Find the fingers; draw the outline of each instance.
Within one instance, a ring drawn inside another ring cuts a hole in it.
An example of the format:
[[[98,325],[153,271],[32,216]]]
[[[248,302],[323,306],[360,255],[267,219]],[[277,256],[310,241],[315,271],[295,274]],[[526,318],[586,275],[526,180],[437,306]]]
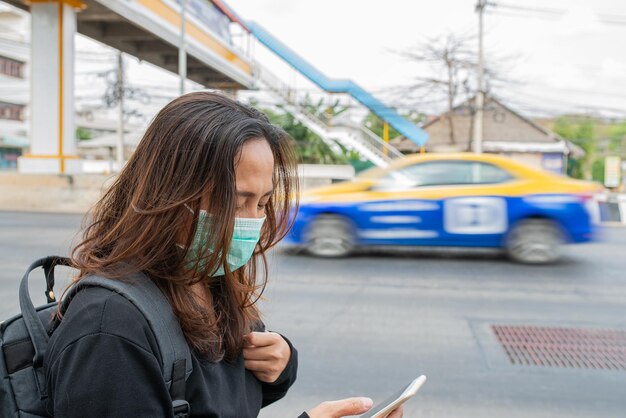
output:
[[[244,336],[244,347],[248,347],[252,346],[259,347],[269,346],[280,342],[283,338],[279,334],[272,332],[252,332]]]
[[[281,375],[285,368],[281,363],[274,361],[245,360],[244,363],[245,368],[251,372],[262,382],[268,383],[272,383],[276,382]]]
[[[342,400],[336,401],[335,402],[333,414],[337,417],[350,416],[350,415],[361,414],[366,412],[372,407],[373,403],[372,399],[366,398],[350,398]]]
[[[391,412],[386,418],[402,418],[403,416],[403,407],[401,404],[401,406]]]
[[[251,335],[254,334],[266,334],[264,333],[253,333],[247,335],[247,343],[244,343],[243,354],[244,360],[257,360],[262,361],[275,362],[283,366],[288,362],[291,355],[291,349],[285,340],[279,334],[271,333],[274,335]]]
[[[243,353],[244,359],[249,360],[281,360],[283,354],[281,350],[274,346],[269,346],[261,347],[252,346],[243,349]]]
[[[310,418],[338,418],[361,414],[366,412],[373,406],[373,402],[370,398],[357,397],[339,400],[323,402],[308,412]]]
[[[271,373],[277,371],[272,369],[273,362],[268,361],[256,360],[245,360],[244,362],[245,368],[253,372],[258,372]]]
[[[275,363],[264,361],[245,361],[245,368],[253,373],[258,380],[262,382],[268,383],[272,383],[276,381],[280,377],[282,370]]]
[[[282,336],[276,333],[266,332],[253,332],[244,336],[244,342],[243,355],[245,368],[251,371],[260,381],[270,383],[275,382],[288,364],[291,356],[291,350],[288,344]]]
[[[252,342],[254,332],[249,333],[251,334],[247,334],[243,336],[243,346],[244,348],[249,347],[254,347],[254,343],[253,345]]]
[[[248,345],[244,345],[243,352],[244,360],[257,360],[277,362],[281,365],[285,365],[288,362],[291,355],[291,351],[289,346],[279,333],[274,336],[252,336],[248,337]],[[271,344],[265,346],[269,341]]]
[[[252,334],[254,333],[252,333],[244,335],[243,340],[243,345],[244,349],[248,347],[254,347],[254,345],[251,341],[253,337]]]

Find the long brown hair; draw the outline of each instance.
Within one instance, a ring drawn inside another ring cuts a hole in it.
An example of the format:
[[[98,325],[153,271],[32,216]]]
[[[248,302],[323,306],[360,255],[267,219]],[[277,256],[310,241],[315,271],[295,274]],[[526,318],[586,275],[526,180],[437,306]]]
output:
[[[264,289],[268,272],[265,252],[283,238],[290,228],[291,199],[297,196],[298,181],[296,161],[291,140],[283,130],[272,125],[263,113],[220,94],[209,92],[193,92],[175,99],[160,111],[147,129],[137,148],[113,184],[91,211],[82,242],[72,251],[72,262],[81,271],[76,281],[92,273],[122,280],[134,272],[143,272],[161,288],[169,300],[187,339],[194,350],[214,361],[235,359],[240,352],[244,336],[259,319],[259,312],[255,304]],[[267,141],[274,155],[274,192],[266,206],[266,219],[255,255],[245,267],[232,272],[226,263],[226,255],[231,241],[236,211],[236,188],[235,169],[236,161],[246,140],[261,138]],[[206,209],[214,220],[202,254],[190,265],[187,253],[196,230],[201,201],[209,201]],[[199,304],[190,287],[201,283],[209,299]],[[257,258],[264,262],[263,281],[257,284]],[[225,268],[225,276],[211,277],[221,265]]]

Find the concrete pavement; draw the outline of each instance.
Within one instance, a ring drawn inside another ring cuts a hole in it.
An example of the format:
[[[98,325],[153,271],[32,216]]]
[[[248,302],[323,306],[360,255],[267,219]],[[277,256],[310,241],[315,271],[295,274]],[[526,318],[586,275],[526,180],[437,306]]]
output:
[[[417,374],[426,374],[430,379],[406,408],[405,417],[626,417],[626,371],[619,371],[511,365],[489,329],[492,324],[509,324],[626,329],[626,230],[622,228],[605,229],[603,242],[569,248],[566,260],[554,266],[535,267],[513,264],[498,256],[457,256],[410,252],[402,254],[371,253],[348,259],[322,260],[275,251],[271,256],[271,276],[263,304],[264,317],[269,329],[278,331],[290,338],[300,353],[299,380],[286,398],[263,411],[260,417],[292,417],[324,400],[364,394],[380,401]],[[81,216],[52,214],[0,212],[0,251],[4,267],[0,272],[0,318],[17,311],[17,285],[23,271],[30,261],[39,256],[66,253],[80,223]],[[43,303],[43,287],[32,288]]]

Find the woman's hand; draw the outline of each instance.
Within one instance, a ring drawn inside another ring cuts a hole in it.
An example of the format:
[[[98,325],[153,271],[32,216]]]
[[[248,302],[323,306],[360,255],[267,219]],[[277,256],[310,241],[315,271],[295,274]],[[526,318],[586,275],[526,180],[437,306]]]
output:
[[[365,413],[372,407],[373,403],[371,399],[355,397],[340,400],[324,402],[307,412],[310,418],[337,418],[351,416]],[[401,418],[403,415],[403,407],[401,406],[385,417],[387,418]]]
[[[252,332],[244,336],[244,344],[243,353],[245,368],[251,371],[261,382],[272,383],[276,381],[289,362],[291,351],[289,346],[282,336],[273,332]]]
[[[403,416],[403,407],[401,404],[401,406],[394,410],[388,415],[387,414],[386,418],[402,418]]]

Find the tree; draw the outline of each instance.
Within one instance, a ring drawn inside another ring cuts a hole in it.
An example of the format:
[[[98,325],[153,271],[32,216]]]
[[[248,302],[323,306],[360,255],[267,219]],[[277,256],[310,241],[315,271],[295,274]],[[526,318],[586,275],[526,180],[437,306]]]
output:
[[[456,143],[456,138],[453,122],[454,107],[461,100],[469,100],[475,96],[477,92],[476,82],[477,53],[470,44],[474,37],[457,35],[449,32],[446,36],[427,38],[411,50],[395,53],[413,62],[427,65],[426,74],[415,77],[413,84],[401,86],[396,89],[405,105],[414,108],[418,106],[440,107],[444,102],[444,118],[447,122],[450,141],[451,145]],[[492,86],[512,82],[499,76],[500,71],[495,69],[510,58],[491,58],[489,66],[485,66],[484,73],[485,84],[488,91]]]
[[[290,114],[280,109],[261,109],[268,117],[273,124],[280,126],[295,140],[297,154],[301,163],[316,164],[351,164],[357,166],[365,165],[369,167],[369,164],[361,159],[360,153],[350,150],[341,144],[337,144],[338,152],[296,119]],[[324,104],[324,99],[315,102],[307,95],[299,106],[304,107],[307,111],[328,124],[332,124],[332,120],[348,110],[337,100],[330,104]],[[250,100],[250,106],[259,107],[257,102]]]
[[[366,118],[364,123],[366,127],[380,138],[384,138],[384,127],[385,121],[380,118],[374,113],[370,112]],[[404,117],[412,122],[417,125],[423,123],[425,119],[425,115],[421,113],[413,113],[415,114],[404,115]],[[402,136],[398,131],[391,126],[389,126],[389,138],[392,139],[397,137]]]
[[[323,140],[308,129],[301,123],[294,118],[291,114],[279,112],[267,109],[263,109],[272,123],[281,127],[294,139],[296,147],[296,151],[301,163],[318,164],[343,164],[349,162],[345,155],[336,154]]]
[[[616,125],[610,126],[608,131],[609,143],[609,152],[615,155],[626,157],[626,121],[622,121],[622,122]]]
[[[591,167],[591,171],[592,175],[591,176],[592,180],[604,183],[605,160],[605,157],[600,157],[602,158],[598,158],[593,161]]]
[[[449,33],[443,38],[428,38],[422,42],[413,50],[398,53],[404,57],[415,62],[429,64],[431,75],[417,76],[414,84],[405,87],[412,99],[422,103],[426,101],[431,103],[444,99],[447,111],[445,115],[448,124],[450,143],[455,145],[456,141],[452,118],[455,102],[461,92],[465,92],[468,97],[470,81],[475,64],[475,54],[468,46],[468,38],[459,36]]]
[[[339,99],[335,99],[335,101],[329,104],[324,104],[325,98],[321,98],[315,103],[307,92],[300,105],[300,106],[306,109],[308,112],[329,125],[333,125],[333,120],[348,110],[348,107],[341,105]]]
[[[88,129],[82,127],[78,127],[77,126],[75,135],[78,140],[87,140],[92,139],[92,133],[93,132]]]
[[[573,177],[589,179],[593,179],[593,166],[596,156],[596,142],[594,125],[593,121],[588,118],[582,121],[573,121],[565,117],[560,117],[555,120],[553,131],[557,134],[582,148],[585,153],[584,157],[577,160],[570,160],[570,168],[567,173]]]

